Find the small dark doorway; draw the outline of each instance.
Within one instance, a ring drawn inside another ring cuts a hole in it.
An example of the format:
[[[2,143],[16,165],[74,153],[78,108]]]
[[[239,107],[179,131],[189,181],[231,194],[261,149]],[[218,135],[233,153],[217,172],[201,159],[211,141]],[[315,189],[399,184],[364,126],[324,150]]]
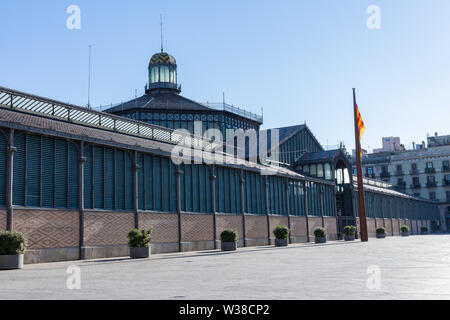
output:
[[[337,230],[339,239],[343,239],[343,231],[345,226],[349,225],[356,226],[356,219],[354,215],[353,208],[353,194],[352,177],[349,169],[346,164],[343,160],[339,160],[335,166],[335,176],[336,194],[336,198],[337,216],[338,230]]]

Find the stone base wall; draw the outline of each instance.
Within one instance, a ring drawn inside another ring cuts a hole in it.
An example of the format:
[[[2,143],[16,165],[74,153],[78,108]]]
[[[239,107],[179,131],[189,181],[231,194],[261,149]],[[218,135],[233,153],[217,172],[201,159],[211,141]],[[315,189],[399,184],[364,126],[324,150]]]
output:
[[[382,221],[379,225],[378,222],[380,220],[377,220],[377,224],[376,225],[375,219],[371,218],[367,218],[367,224],[368,236],[371,237],[376,237],[376,229],[381,226],[383,226]]]
[[[7,224],[7,215],[6,211],[2,210],[0,210],[0,231],[5,230],[6,230]]]
[[[308,242],[307,217],[291,217],[291,239],[293,243],[299,243]]]
[[[328,217],[326,217],[324,218],[325,222],[325,228],[327,231],[327,239],[331,241],[337,240],[338,236],[337,233],[337,229],[336,218]]]
[[[14,229],[24,233],[29,241],[29,248],[25,255],[25,263],[35,263],[77,260],[81,258],[92,259],[129,256],[129,252],[127,235],[130,229],[135,228],[135,212],[86,211],[84,215],[84,246],[80,249],[80,232],[79,221],[80,215],[78,210],[44,210],[17,208],[14,211]],[[279,225],[289,226],[289,217],[279,216],[271,216],[245,215],[245,235],[244,231],[244,216],[238,215],[216,214],[216,230],[214,230],[214,215],[210,214],[181,214],[181,242],[179,238],[178,214],[171,213],[139,212],[138,216],[140,229],[152,228],[152,253],[166,253],[182,251],[190,251],[209,250],[220,247],[220,235],[223,230],[231,228],[236,230],[239,234],[238,246],[265,246],[274,242],[273,229]],[[335,217],[312,217],[290,216],[291,243],[314,242],[314,230],[324,224],[328,235],[328,240],[336,240],[338,231]],[[422,226],[430,226],[429,221],[378,219],[367,218],[369,237],[376,237],[376,231],[375,222],[379,226],[386,226],[387,236],[399,235],[399,225],[406,224],[410,227],[412,234],[419,234]],[[0,228],[6,229],[6,211],[0,210]],[[359,220],[357,217],[357,229],[360,234]],[[214,240],[214,231],[217,236]]]

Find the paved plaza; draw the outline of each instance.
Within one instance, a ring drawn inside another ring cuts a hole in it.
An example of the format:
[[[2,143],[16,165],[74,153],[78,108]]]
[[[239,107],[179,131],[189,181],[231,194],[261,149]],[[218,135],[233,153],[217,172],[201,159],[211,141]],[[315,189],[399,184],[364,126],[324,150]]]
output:
[[[26,266],[22,271],[0,271],[0,299],[208,299],[417,299],[450,299],[450,235],[431,235],[427,236],[396,237],[383,240],[372,239],[366,244],[356,241],[351,243],[331,242],[325,245],[300,244],[280,249],[269,247],[246,248],[234,253],[222,253],[217,251],[156,255],[148,260],[111,259],[107,260],[64,262]],[[78,266],[81,274],[81,289],[67,289],[78,281],[72,282],[74,273],[67,274],[69,266]]]

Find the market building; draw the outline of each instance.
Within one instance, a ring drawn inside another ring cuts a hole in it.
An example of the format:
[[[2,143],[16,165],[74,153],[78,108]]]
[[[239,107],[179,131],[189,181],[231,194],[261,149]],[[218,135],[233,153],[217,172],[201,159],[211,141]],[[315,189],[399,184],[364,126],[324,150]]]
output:
[[[268,161],[260,157],[253,161],[223,152],[222,142],[199,136],[193,131],[195,120],[204,121],[201,129],[230,129],[255,130],[259,140],[262,136],[262,117],[237,108],[224,105],[219,109],[184,98],[177,82],[177,67],[175,59],[166,53],[159,53],[152,57],[149,66],[149,82],[144,96],[100,112],[5,88],[0,87],[0,207],[0,229],[21,231],[29,238],[30,246],[25,258],[28,263],[124,256],[128,254],[127,233],[132,228],[153,228],[153,249],[154,253],[200,250],[217,248],[220,232],[227,228],[238,230],[240,247],[266,245],[273,242],[273,227],[286,224],[291,230],[290,243],[312,241],[314,229],[319,226],[327,228],[329,240],[340,239],[345,225],[359,225],[352,165],[341,149],[325,151],[306,125],[268,130],[267,135],[279,134],[276,145],[267,140],[268,156],[278,155],[278,161]],[[398,235],[401,224],[408,224],[415,235],[439,218],[437,203],[392,190],[389,185],[366,181],[369,234],[375,237],[375,227],[385,225],[389,235]],[[174,148],[181,146],[195,150],[188,161],[176,162],[185,156],[174,157]],[[223,162],[203,151],[214,144]],[[180,134],[178,128],[185,128],[188,133]]]

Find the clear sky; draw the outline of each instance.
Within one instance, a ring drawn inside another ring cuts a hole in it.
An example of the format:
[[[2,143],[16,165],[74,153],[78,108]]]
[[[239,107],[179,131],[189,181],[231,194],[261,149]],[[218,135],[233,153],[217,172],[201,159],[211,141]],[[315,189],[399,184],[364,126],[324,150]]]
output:
[[[147,78],[147,67],[151,55],[160,50],[160,12],[164,17],[165,50],[177,58],[179,82],[183,85],[183,96],[199,101],[221,101],[223,91],[228,103],[259,113],[264,108],[265,128],[294,125],[306,122],[323,145],[335,146],[342,140],[350,150],[354,145],[352,102],[352,88],[357,87],[357,99],[367,128],[362,147],[373,149],[381,146],[381,136],[400,136],[405,145],[426,140],[427,133],[449,134],[450,106],[450,1],[446,0],[326,0],[240,0],[92,1],[83,0],[33,1],[15,0],[2,3],[0,25],[0,85],[80,105],[87,104],[88,46],[93,45],[91,105],[96,106],[119,102],[134,97],[135,89],[142,95]],[[73,4],[81,8],[81,30],[70,30],[66,27],[67,7]],[[366,11],[371,4],[381,8],[381,30],[369,30],[365,24],[369,16]]]

